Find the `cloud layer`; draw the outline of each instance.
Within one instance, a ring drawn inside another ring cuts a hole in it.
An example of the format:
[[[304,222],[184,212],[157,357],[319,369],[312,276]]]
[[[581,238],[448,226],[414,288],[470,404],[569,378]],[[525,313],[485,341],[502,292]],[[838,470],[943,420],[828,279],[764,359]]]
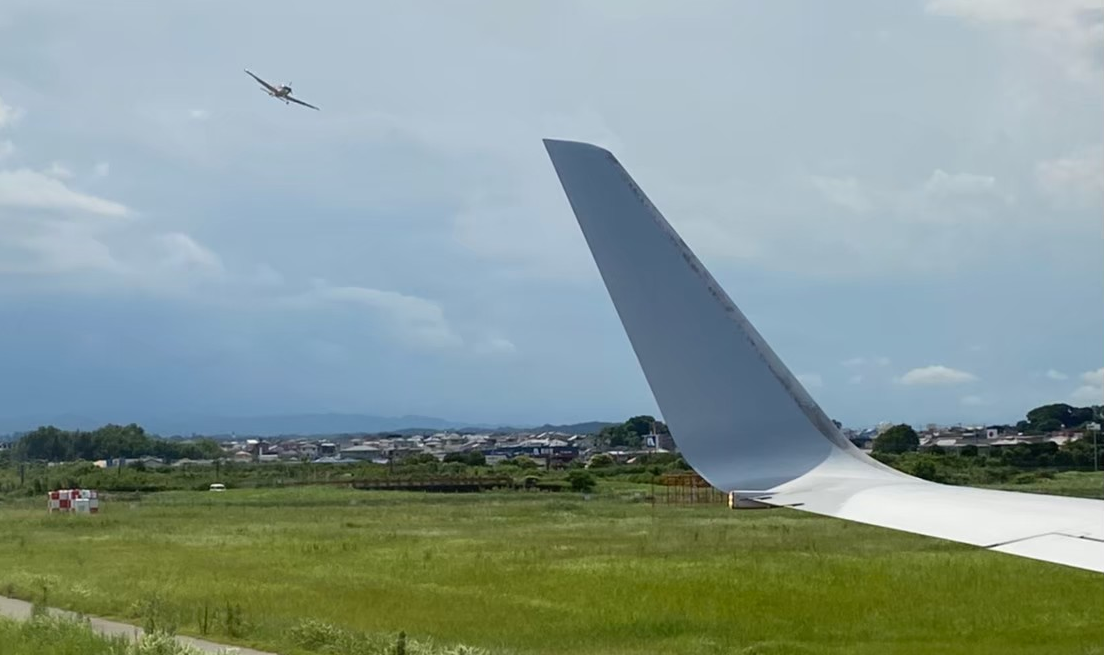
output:
[[[440,414],[483,421],[610,418],[657,409],[539,141],[543,136],[590,140],[609,146],[828,412],[846,422],[1010,419],[1058,393],[1090,398],[1099,386],[1075,374],[1104,362],[1084,362],[1104,327],[1099,297],[1099,214],[1104,205],[1100,9],[1091,2],[929,0],[918,8],[895,3],[832,7],[704,0],[685,6],[656,0],[622,3],[479,1],[461,8],[418,0],[401,3],[333,2],[324,21],[304,3],[250,1],[223,6],[168,1],[151,8],[110,0],[94,5],[17,2],[0,8],[0,105],[0,297],[12,316],[36,317],[37,330],[9,324],[0,356],[30,371],[0,389],[14,406],[62,411],[114,403],[165,410],[191,406],[267,412],[288,409]],[[285,106],[258,92],[243,65],[274,81],[295,80],[296,92],[323,112]],[[295,47],[268,38],[296,25]],[[159,52],[156,75],[145,52]]]
[[[976,381],[977,377],[971,373],[940,365],[931,365],[910,370],[900,377],[899,382],[905,385],[956,385]]]

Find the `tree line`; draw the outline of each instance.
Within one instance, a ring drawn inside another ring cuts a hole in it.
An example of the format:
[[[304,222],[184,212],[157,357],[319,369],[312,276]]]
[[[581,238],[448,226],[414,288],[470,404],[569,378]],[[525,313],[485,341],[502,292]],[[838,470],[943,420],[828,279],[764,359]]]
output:
[[[133,423],[125,426],[110,424],[91,431],[76,430],[72,431],[62,430],[53,426],[44,426],[23,435],[13,444],[10,457],[14,460],[58,462],[80,460],[93,461],[107,459],[152,456],[168,460],[191,459],[213,459],[222,455],[221,449],[215,440],[208,438],[185,440],[170,440],[147,434],[141,426]]]
[[[1036,468],[1045,467],[1093,469],[1096,454],[1092,440],[1082,438],[1059,445],[1053,442],[1029,444],[1025,443],[993,449],[990,459],[1007,466],[1021,468]],[[1029,435],[1039,435],[1063,429],[1080,429],[1100,416],[1100,407],[1074,407],[1064,403],[1055,403],[1038,407],[1028,412],[1026,420],[1018,422],[1014,431]],[[887,462],[894,456],[917,451],[919,447],[919,436],[909,424],[898,424],[889,428],[875,439],[872,453]],[[979,447],[971,444],[958,449],[960,456],[967,458],[976,458],[979,454]],[[928,451],[934,455],[943,455],[942,449],[934,447]],[[994,426],[1003,430],[1012,431],[1010,426]]]

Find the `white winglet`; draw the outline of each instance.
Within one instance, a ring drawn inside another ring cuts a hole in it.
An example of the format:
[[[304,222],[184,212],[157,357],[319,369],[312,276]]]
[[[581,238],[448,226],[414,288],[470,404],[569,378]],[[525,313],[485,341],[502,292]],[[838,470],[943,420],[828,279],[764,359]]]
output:
[[[763,502],[987,547],[1019,555],[1104,572],[1104,501],[987,490],[937,484],[908,476],[869,457],[848,441],[789,371],[611,153],[594,145],[570,141],[544,140],[548,152],[618,314],[666,422],[686,460],[713,485]]]

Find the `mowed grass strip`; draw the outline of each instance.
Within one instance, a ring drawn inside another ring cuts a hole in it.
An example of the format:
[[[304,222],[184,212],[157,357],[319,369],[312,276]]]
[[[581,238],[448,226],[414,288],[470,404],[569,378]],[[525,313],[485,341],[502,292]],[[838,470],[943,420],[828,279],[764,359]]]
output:
[[[152,603],[184,632],[289,654],[306,653],[293,639],[294,628],[307,618],[370,634],[406,634],[441,644],[465,644],[503,653],[971,653],[1104,653],[1104,576],[932,539],[785,510],[733,512],[722,506],[680,507],[633,502],[622,496],[520,493],[441,495],[320,488],[160,493],[132,501],[107,501],[100,516],[48,516],[42,502],[23,501],[0,508],[0,592],[83,612],[139,622]],[[240,626],[228,625],[218,614],[238,605],[242,612]]]

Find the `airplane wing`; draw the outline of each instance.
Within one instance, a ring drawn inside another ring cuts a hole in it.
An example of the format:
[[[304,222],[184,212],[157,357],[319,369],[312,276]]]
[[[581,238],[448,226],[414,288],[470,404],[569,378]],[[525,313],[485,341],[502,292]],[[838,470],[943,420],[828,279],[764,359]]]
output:
[[[276,94],[277,89],[246,69],[245,72],[262,85],[270,91]]]
[[[1104,573],[1104,501],[953,486],[930,482],[904,474],[869,457],[843,436],[611,153],[591,144],[545,139],[545,146],[610,296],[662,414],[685,459],[713,486],[766,505],[795,509],[970,544],[998,551]]]
[[[319,108],[300,100],[289,95],[285,97],[286,99],[301,105],[317,110],[319,110]]]

